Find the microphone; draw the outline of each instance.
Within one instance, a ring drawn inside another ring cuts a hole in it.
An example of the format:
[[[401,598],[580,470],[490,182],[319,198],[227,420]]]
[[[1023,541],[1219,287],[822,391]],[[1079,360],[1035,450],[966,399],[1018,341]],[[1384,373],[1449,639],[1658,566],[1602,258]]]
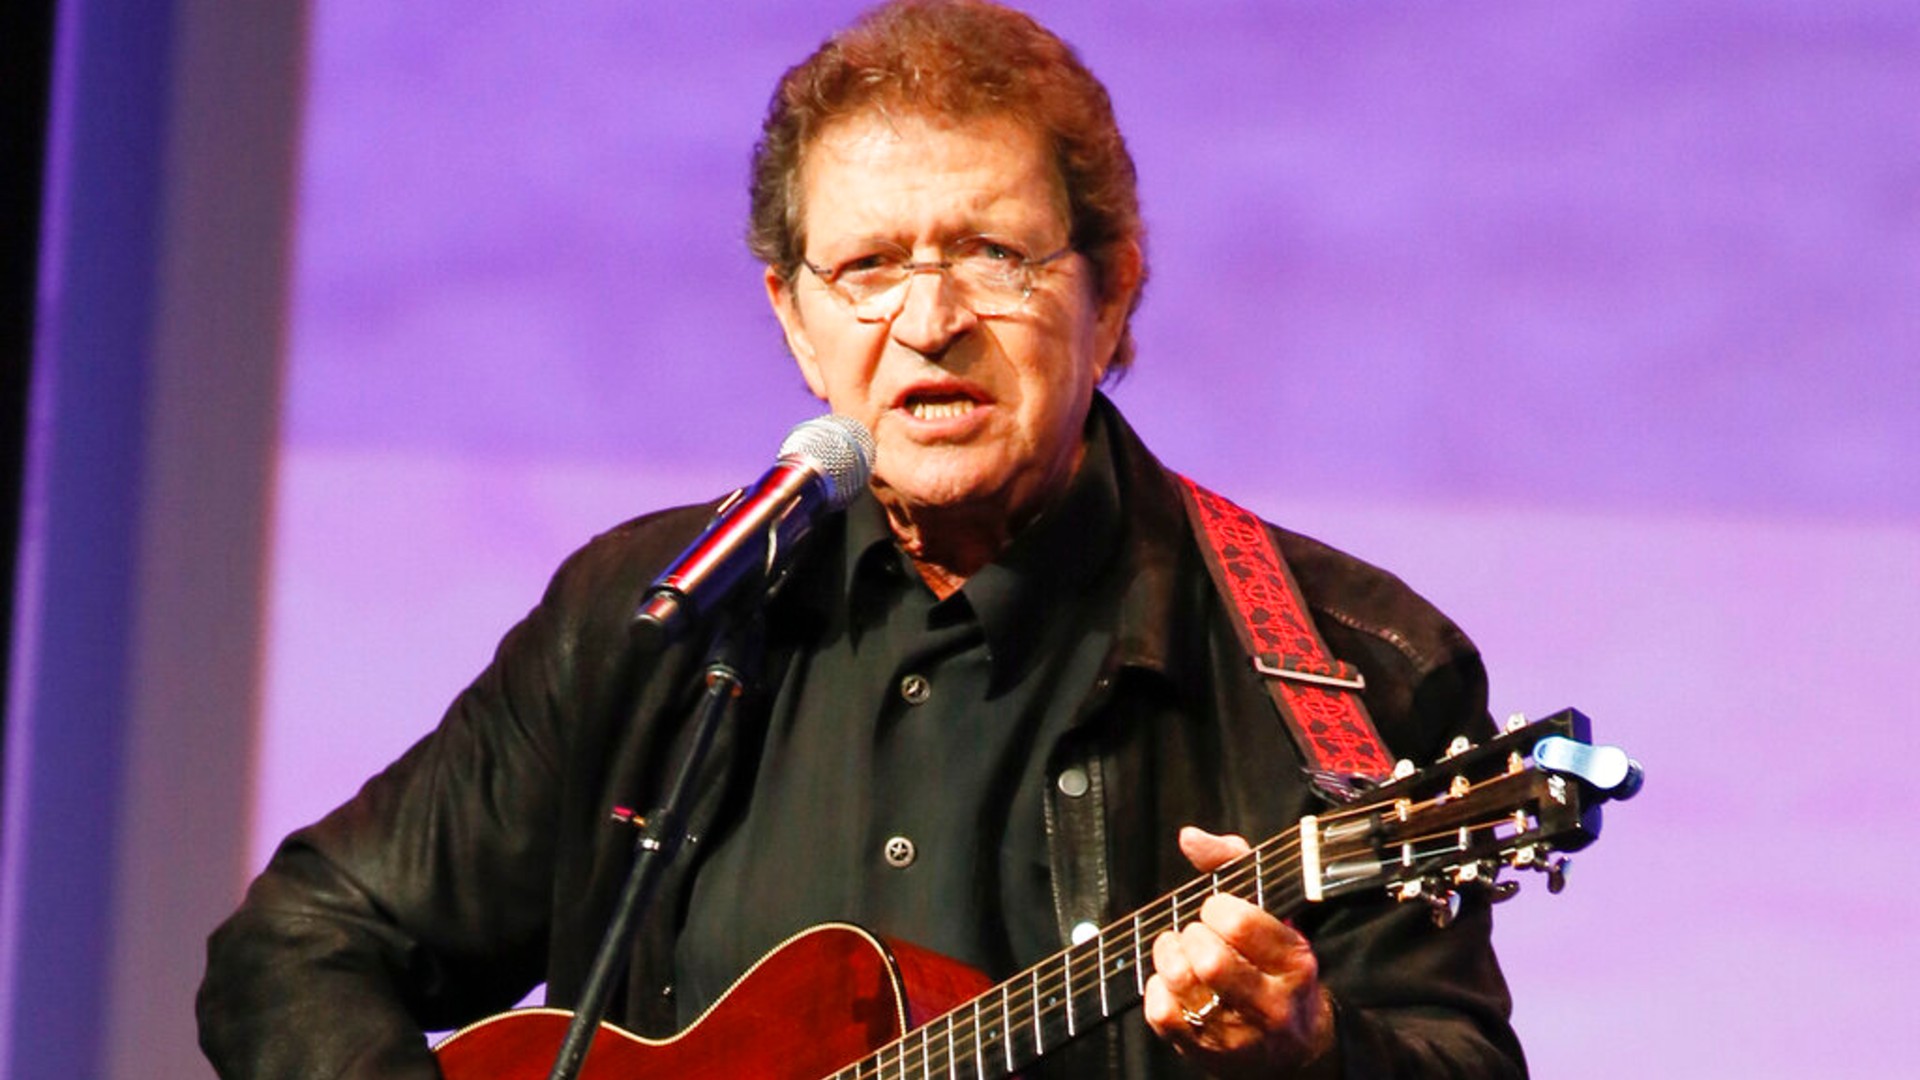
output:
[[[862,423],[831,413],[804,422],[793,428],[781,445],[776,464],[753,485],[731,494],[702,534],[654,582],[643,595],[631,622],[631,633],[644,651],[658,651],[703,621],[749,582],[774,583],[817,522],[845,508],[868,484],[876,453],[874,440]]]

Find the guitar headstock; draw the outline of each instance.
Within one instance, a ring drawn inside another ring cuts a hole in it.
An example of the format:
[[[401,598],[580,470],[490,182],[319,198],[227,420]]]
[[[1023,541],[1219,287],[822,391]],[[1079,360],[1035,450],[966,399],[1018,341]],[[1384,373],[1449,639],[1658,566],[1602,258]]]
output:
[[[1459,738],[1440,761],[1421,771],[1403,760],[1388,783],[1368,790],[1337,782],[1322,785],[1347,794],[1351,801],[1327,813],[1303,819],[1299,827],[1304,894],[1311,902],[1382,886],[1401,901],[1426,901],[1442,926],[1452,918],[1462,889],[1482,889],[1495,901],[1509,897],[1519,885],[1499,878],[1506,867],[1545,872],[1552,893],[1564,886],[1568,853],[1585,847],[1599,836],[1603,802],[1629,798],[1639,790],[1643,776],[1640,766],[1617,748],[1591,745],[1589,718],[1568,708],[1531,724],[1517,716],[1500,735],[1476,747]]]

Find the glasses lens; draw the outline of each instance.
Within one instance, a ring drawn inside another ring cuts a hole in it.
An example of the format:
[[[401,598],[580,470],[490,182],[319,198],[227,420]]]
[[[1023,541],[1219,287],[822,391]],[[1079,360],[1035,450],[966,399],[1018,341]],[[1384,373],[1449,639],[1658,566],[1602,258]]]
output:
[[[967,257],[955,260],[950,273],[959,300],[978,314],[985,316],[1006,314],[1018,308],[1025,300],[1029,292],[1024,265],[1020,262]]]
[[[902,307],[909,275],[901,271],[890,283],[884,283],[871,277],[864,279],[858,287],[849,287],[842,283],[842,293],[849,299],[855,317],[862,321],[873,322],[884,321],[892,317]]]
[[[986,236],[976,236],[962,242],[950,257],[951,273],[956,287],[970,307],[981,315],[1006,314],[1018,308],[1031,292],[1027,253],[1014,244]]]

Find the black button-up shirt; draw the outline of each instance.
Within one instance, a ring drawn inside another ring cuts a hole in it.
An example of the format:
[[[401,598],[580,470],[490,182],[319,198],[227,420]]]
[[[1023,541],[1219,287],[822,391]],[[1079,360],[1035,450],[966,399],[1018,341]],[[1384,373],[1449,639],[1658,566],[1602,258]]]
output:
[[[877,502],[865,497],[849,508],[843,528],[817,538],[823,549],[778,602],[802,608],[819,637],[792,662],[774,696],[766,744],[745,810],[705,851],[676,953],[679,1011],[685,1021],[706,1007],[759,957],[795,931],[823,921],[846,921],[935,950],[1001,978],[1062,947],[1053,913],[1042,802],[1046,749],[1072,719],[1111,644],[1111,610],[1124,583],[1111,580],[1121,519],[1117,481],[1106,438],[1095,422],[1081,467],[1060,500],[1017,536],[1002,555],[943,601],[935,597],[895,542]]]

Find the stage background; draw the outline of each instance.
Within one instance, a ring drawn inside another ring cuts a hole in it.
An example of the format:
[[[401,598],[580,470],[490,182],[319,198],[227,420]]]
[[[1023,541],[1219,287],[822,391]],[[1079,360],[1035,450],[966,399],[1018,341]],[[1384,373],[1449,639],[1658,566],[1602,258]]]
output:
[[[1153,276],[1138,322],[1139,368],[1113,395],[1163,459],[1288,524],[1392,568],[1461,621],[1487,653],[1497,711],[1581,707],[1648,766],[1646,795],[1617,811],[1558,899],[1534,884],[1500,913],[1499,946],[1518,995],[1516,1022],[1541,1077],[1776,1075],[1894,1070],[1905,1054],[1856,1032],[1896,1029],[1895,975],[1920,966],[1908,899],[1920,881],[1905,814],[1920,639],[1920,374],[1920,133],[1914,20],[1888,5],[1664,3],[1437,5],[1083,3],[1036,6],[1107,82],[1140,170]],[[858,5],[809,2],[732,7],[577,5],[564,17],[522,6],[321,4],[315,15],[257,854],[420,734],[572,547],[633,512],[710,495],[759,472],[787,426],[818,411],[785,356],[741,237],[746,157],[773,79]]]
[[[1136,323],[1140,361],[1112,396],[1164,460],[1277,520],[1393,569],[1462,623],[1487,655],[1497,712],[1579,707],[1647,765],[1646,793],[1616,810],[1558,898],[1532,880],[1498,916],[1497,944],[1517,998],[1515,1021],[1539,1077],[1876,1075],[1906,1068],[1904,994],[1920,964],[1910,715],[1920,702],[1920,374],[1920,16],[1899,2],[1396,5],[1102,2],[1033,4],[1107,83],[1139,167],[1153,277]],[[840,2],[668,5],[333,1],[312,10],[267,605],[249,864],[423,734],[570,549],[648,508],[708,497],[758,474],[788,426],[820,411],[790,366],[741,239],[747,157],[773,79],[859,6]]]

